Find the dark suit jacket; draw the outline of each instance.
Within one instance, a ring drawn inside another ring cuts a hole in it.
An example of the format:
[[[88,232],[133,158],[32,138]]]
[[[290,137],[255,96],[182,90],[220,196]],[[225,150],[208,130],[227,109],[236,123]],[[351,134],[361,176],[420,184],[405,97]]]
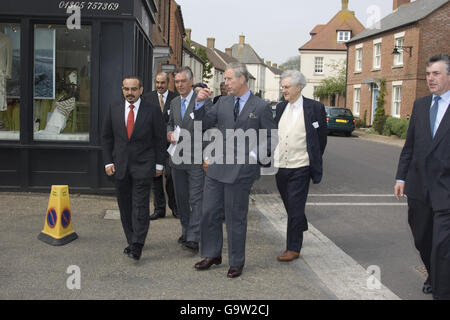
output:
[[[164,165],[164,157],[166,142],[166,133],[164,123],[160,106],[151,104],[143,99],[141,101],[133,131],[129,140],[127,136],[125,120],[125,101],[123,100],[109,106],[105,115],[102,136],[102,144],[104,164],[114,163],[116,171],[114,175],[116,179],[123,179],[128,169],[132,177],[136,179],[152,178],[155,174],[156,168],[156,164]]]
[[[250,146],[246,138],[244,145],[239,148],[237,143],[232,144],[227,142],[227,129],[233,129],[234,133],[238,129],[242,129],[244,132],[250,129],[256,130],[258,136],[258,129],[267,129],[267,141],[270,142],[271,136],[271,130],[276,128],[273,118],[272,112],[267,102],[252,94],[250,94],[249,98],[239,115],[236,122],[234,120],[234,95],[223,96],[214,105],[205,103],[205,106],[194,112],[196,120],[202,120],[202,126],[204,130],[217,126],[223,139],[223,163],[225,163],[228,154],[234,154],[235,164],[225,164],[215,163],[209,165],[206,174],[208,176],[223,183],[233,183],[237,181],[252,181],[260,178],[260,166],[256,163],[250,163],[249,156],[250,151],[255,151],[256,155],[259,156],[259,149],[263,148],[265,153],[270,156],[273,148],[270,143],[261,143],[258,138],[257,146]],[[238,164],[236,160],[236,155],[243,152],[246,163]]]
[[[450,209],[450,108],[449,106],[439,126],[434,138],[432,138],[429,120],[429,111],[432,101],[432,95],[417,99],[414,103],[406,140],[400,156],[396,177],[396,179],[405,181],[405,193],[408,197],[430,203],[434,211],[446,210]]]
[[[306,135],[307,150],[310,162],[310,172],[313,183],[319,183],[321,180],[323,171],[322,162],[322,156],[325,150],[327,139],[328,129],[327,131],[326,115],[325,108],[323,104],[314,100],[303,97],[303,106],[305,123]],[[277,104],[276,111],[275,121],[278,127],[281,117],[289,101],[284,101]],[[314,127],[313,123],[318,123],[318,128]]]
[[[169,109],[170,111],[170,104],[172,100],[173,99],[178,96],[177,94],[169,90],[168,94],[164,105],[163,116],[166,126],[168,122],[170,114]],[[156,90],[152,91],[152,92],[148,93],[143,96],[143,99],[150,102],[150,103],[155,105],[160,106],[159,101],[159,96]]]

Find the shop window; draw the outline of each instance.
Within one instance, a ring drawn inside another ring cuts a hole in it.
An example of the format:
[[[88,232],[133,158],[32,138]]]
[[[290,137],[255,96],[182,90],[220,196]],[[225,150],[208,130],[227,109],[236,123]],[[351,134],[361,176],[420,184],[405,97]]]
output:
[[[20,31],[19,24],[9,23],[0,23],[0,140],[20,140]]]
[[[34,32],[34,119],[34,140],[54,140],[89,141],[90,106],[91,26],[83,26],[79,29],[70,30],[64,25],[35,25]]]

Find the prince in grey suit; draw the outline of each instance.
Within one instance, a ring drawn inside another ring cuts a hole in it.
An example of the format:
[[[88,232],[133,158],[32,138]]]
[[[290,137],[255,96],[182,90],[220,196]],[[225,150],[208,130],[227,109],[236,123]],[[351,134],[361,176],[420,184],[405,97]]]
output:
[[[178,211],[182,228],[182,234],[178,241],[185,248],[190,250],[195,253],[199,251],[200,231],[200,222],[202,211],[202,203],[204,176],[201,159],[202,149],[202,143],[194,144],[194,116],[193,112],[197,96],[192,88],[193,84],[193,75],[190,67],[181,67],[174,72],[175,78],[175,85],[180,95],[171,101],[169,120],[167,127],[167,140],[173,144],[177,143],[173,136],[176,125],[183,131],[174,154],[170,159],[169,164],[171,168],[177,206]],[[195,159],[195,154],[199,155],[199,159]],[[187,139],[191,141],[184,141]]]
[[[223,144],[223,151],[222,160],[217,157],[215,163],[208,164],[206,172],[201,230],[201,255],[204,259],[195,265],[196,270],[206,270],[214,264],[221,264],[222,260],[221,254],[223,242],[222,227],[222,208],[224,209],[228,239],[229,262],[230,266],[227,276],[233,278],[241,275],[245,261],[245,249],[249,195],[252,184],[260,177],[260,167],[257,162],[259,153],[257,148],[263,148],[260,140],[253,147],[247,138],[242,145],[234,144],[234,138],[227,144],[230,133],[255,131],[258,135],[259,129],[267,129],[269,140],[271,131],[276,128],[270,108],[266,102],[252,94],[248,87],[248,72],[244,64],[232,63],[227,68],[225,72],[225,82],[230,95],[222,97],[213,105],[207,103],[203,106],[198,105],[194,112],[196,120],[202,120],[203,131],[216,125],[220,133]],[[204,89],[198,93],[198,100],[201,101],[207,89]],[[270,150],[263,150],[264,154],[270,154]],[[243,156],[245,161],[239,161],[239,156]]]

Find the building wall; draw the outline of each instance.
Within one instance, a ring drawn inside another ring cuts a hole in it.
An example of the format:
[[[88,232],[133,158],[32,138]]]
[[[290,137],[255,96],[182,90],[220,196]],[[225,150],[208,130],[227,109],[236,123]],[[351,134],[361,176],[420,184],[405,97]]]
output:
[[[265,77],[266,73],[265,69],[267,69],[265,65],[261,64],[246,64],[248,70],[255,78],[255,91],[252,92],[255,94],[261,92],[261,98],[265,99]]]
[[[302,91],[302,95],[310,99],[314,99],[314,87],[319,86],[321,81],[329,77],[337,75],[337,70],[333,70],[331,66],[332,64],[341,63],[345,63],[346,59],[346,52],[334,51],[300,51],[301,57],[301,61],[300,70],[307,79],[307,83],[306,87]],[[315,57],[323,57],[324,65],[324,70],[323,74],[319,74],[315,73]],[[340,99],[338,100],[342,101],[345,99]]]
[[[171,2],[170,9],[170,29],[169,44],[172,49],[172,54],[169,63],[173,65],[177,68],[182,66],[183,53],[182,44],[183,46],[184,28],[183,21],[181,16],[181,12],[178,7],[178,6],[174,0],[167,0]],[[172,91],[174,88],[174,81],[172,76],[170,79],[169,87]]]
[[[264,98],[269,100],[272,101],[279,101],[281,95],[280,91],[281,83],[280,84],[281,80],[280,81],[281,76],[273,73],[269,68],[264,68],[266,69],[265,84],[266,85],[265,90],[265,94]]]
[[[448,34],[450,22],[450,2],[417,23],[380,34],[349,45],[348,52],[349,62],[347,76],[347,98],[346,107],[353,110],[354,86],[361,85],[361,101],[360,116],[362,117],[367,110],[367,120],[371,119],[372,111],[370,86],[364,83],[369,79],[386,79],[386,86],[387,92],[385,98],[386,102],[385,107],[385,113],[392,116],[393,110],[393,84],[401,84],[402,88],[400,112],[400,118],[406,119],[411,115],[414,99],[430,94],[426,82],[425,69],[426,60],[432,55],[443,52],[450,53],[450,43],[448,39]],[[395,35],[404,33],[404,46],[412,46],[411,58],[408,51],[403,51],[403,66],[395,66],[392,52],[395,45]],[[381,68],[373,71],[373,40],[381,38],[382,43],[381,50]],[[362,72],[355,72],[355,55],[356,45],[363,45]]]
[[[194,76],[194,83],[202,82],[203,64],[188,53],[185,51],[183,51],[183,66],[187,66],[190,67],[193,72]]]

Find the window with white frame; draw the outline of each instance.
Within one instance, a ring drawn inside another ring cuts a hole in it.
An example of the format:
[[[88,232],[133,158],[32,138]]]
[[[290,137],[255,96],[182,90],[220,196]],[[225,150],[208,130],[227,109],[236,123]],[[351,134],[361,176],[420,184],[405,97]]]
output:
[[[403,65],[403,52],[404,38],[402,37],[400,37],[395,39],[395,46],[397,49],[399,53],[400,54],[394,54],[394,64],[395,66],[399,66]]]
[[[315,63],[314,72],[317,73],[322,74],[323,72],[323,68],[324,64],[323,57],[315,57]]]
[[[393,97],[392,112],[392,116],[400,118],[401,98],[402,86],[400,85],[394,85],[393,88]]]
[[[357,48],[355,52],[355,71],[359,72],[362,71],[362,48]]]
[[[375,43],[374,46],[373,53],[374,51],[373,58],[373,69],[380,69],[381,67],[381,42],[379,43]]]
[[[360,100],[361,88],[359,87],[354,87],[353,112],[354,115],[359,115],[360,113]]]
[[[349,40],[350,40],[351,36],[351,31],[338,31],[337,34],[337,41],[340,42],[345,42]]]

